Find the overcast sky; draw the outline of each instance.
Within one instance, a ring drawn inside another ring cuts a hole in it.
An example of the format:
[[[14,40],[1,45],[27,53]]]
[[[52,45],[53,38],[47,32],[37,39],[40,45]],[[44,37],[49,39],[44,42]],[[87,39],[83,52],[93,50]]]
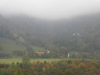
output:
[[[38,18],[49,19],[55,19],[66,18],[73,17],[79,15],[83,15],[87,14],[96,13],[100,11],[100,0],[0,0],[0,13],[4,15],[5,13],[5,15],[18,14],[24,14],[28,15],[32,16],[31,15]]]

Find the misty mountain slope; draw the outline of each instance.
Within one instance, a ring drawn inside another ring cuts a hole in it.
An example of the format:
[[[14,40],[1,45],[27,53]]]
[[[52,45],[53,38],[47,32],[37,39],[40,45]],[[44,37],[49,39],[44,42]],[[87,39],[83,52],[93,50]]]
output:
[[[9,18],[10,23],[11,23],[10,25],[12,28],[13,29],[20,33],[22,33],[20,32],[27,34],[25,33],[30,33],[35,36],[43,37],[56,38],[60,38],[64,39],[73,37],[73,33],[79,33],[80,35],[85,37],[85,34],[87,37],[87,34],[91,34],[91,35],[96,32],[99,32],[100,26],[100,14],[95,14],[93,15],[88,15],[80,17],[78,17],[68,20],[52,21],[52,22],[50,21],[40,20],[33,18],[32,18],[25,16],[21,16],[13,17]]]
[[[34,33],[34,34],[39,36],[39,35],[43,36],[47,35],[45,36],[49,36],[51,33],[51,35],[56,32],[57,29],[57,33],[58,32],[57,28],[58,30],[60,24],[61,27],[61,23],[57,22],[59,21],[55,22],[54,21],[52,22],[53,21],[48,21],[36,19],[26,16],[14,16],[16,17],[12,17],[8,18],[11,24],[10,25],[12,28],[13,29],[17,31],[20,31],[18,30],[23,31],[28,32],[26,31],[30,32]],[[62,28],[61,30],[63,30]]]
[[[43,51],[46,49],[38,47],[32,45],[27,42],[29,41],[26,41],[23,37],[12,29],[11,24],[13,24],[9,21],[10,20],[1,16],[0,17],[0,58],[5,57],[11,57],[15,56],[20,57],[18,56],[23,56],[27,50],[31,49],[33,51],[37,51],[41,50]],[[18,32],[20,33],[22,31],[24,31],[22,30],[20,31]]]
[[[2,17],[0,17],[0,57],[10,57],[17,54],[17,52],[21,52],[19,53],[22,54],[22,52],[26,51],[26,50],[25,46],[18,44],[21,42],[18,42],[14,36],[13,35],[13,34],[10,29],[8,25],[9,23],[7,20]],[[13,55],[11,54],[14,53]]]
[[[10,35],[10,38],[14,37],[14,35],[17,35],[24,39],[27,43],[29,45],[41,47],[47,49],[45,50],[49,50],[56,56],[61,55],[65,55],[69,52],[83,52],[92,54],[94,51],[96,55],[97,54],[100,53],[100,21],[100,14],[92,14],[94,15],[89,15],[78,17],[68,20],[64,19],[66,20],[51,21],[47,21],[34,18],[26,16],[18,16],[10,17],[6,18],[2,17],[0,21],[1,21],[0,24],[3,25],[3,23],[8,26],[8,29],[10,29],[10,33],[12,33],[12,35]],[[2,20],[4,20],[5,21],[3,22]],[[2,29],[2,28],[0,29],[1,31]],[[18,41],[17,39],[16,42]],[[7,19],[5,20],[3,19]],[[4,28],[6,28],[5,26]]]
[[[62,20],[58,21],[54,22],[56,21],[51,22],[51,21],[40,20],[33,18],[25,16],[21,16],[13,17],[9,18],[9,21],[12,23],[10,24],[13,29],[14,27],[14,30],[19,31],[19,29],[27,32],[28,31],[33,33],[37,35],[62,35],[72,33],[70,34],[74,33],[86,31],[88,32],[92,32],[94,30],[92,29],[96,30],[95,28],[98,28],[100,23],[100,14],[96,15],[89,15],[81,17],[76,18],[78,17],[68,20],[64,20],[64,21]]]

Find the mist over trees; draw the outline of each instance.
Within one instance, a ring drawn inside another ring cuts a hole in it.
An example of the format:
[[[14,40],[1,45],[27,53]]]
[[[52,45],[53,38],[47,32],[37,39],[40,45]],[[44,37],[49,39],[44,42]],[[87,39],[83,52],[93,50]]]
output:
[[[45,49],[45,52],[49,50],[51,54],[46,56],[46,53],[45,56],[40,56],[43,57],[61,57],[59,56],[67,57],[68,52],[69,53],[72,54],[71,57],[88,58],[99,58],[100,48],[99,43],[100,45],[100,14],[92,14],[94,15],[89,15],[78,17],[68,20],[66,19],[53,21],[37,19],[32,17],[30,17],[23,15],[18,16],[6,17],[0,16],[0,37],[4,37],[8,39],[8,38],[17,42],[17,44],[21,44],[25,46],[26,47],[26,51],[29,51],[29,53],[32,53],[35,55],[34,58],[35,57],[37,56],[34,54],[34,49],[32,49],[31,45],[41,47]],[[26,52],[24,52],[19,50],[19,51],[12,52],[12,54],[15,53],[17,53],[17,56],[22,55]],[[0,46],[0,53],[2,53],[3,47]],[[7,51],[3,52],[8,54],[9,57],[9,53],[7,53]],[[32,57],[33,57],[32,55],[30,54],[31,56]]]

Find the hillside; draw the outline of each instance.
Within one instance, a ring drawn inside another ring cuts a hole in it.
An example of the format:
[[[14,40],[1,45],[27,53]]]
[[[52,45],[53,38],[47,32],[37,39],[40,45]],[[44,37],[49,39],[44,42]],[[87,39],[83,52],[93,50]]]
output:
[[[20,52],[19,56],[22,56],[23,52],[27,51],[26,50],[25,46],[19,44],[18,45],[16,41],[6,38],[2,37],[0,37],[0,49],[1,47],[0,53],[0,57],[4,57],[2,56],[7,57],[11,57],[15,55],[15,56],[19,54],[17,53]],[[13,53],[13,54],[12,55],[12,53]]]
[[[100,18],[100,14],[91,14],[93,15],[88,15],[76,17],[72,19],[66,19],[54,21],[44,20],[42,20],[30,17],[24,15],[8,17],[1,17],[0,20],[0,25],[1,25],[5,24],[10,30],[9,32],[11,33],[9,38],[11,39],[13,37],[13,39],[17,39],[16,41],[18,41],[18,38],[19,37],[23,38],[24,40],[24,42],[20,42],[25,46],[28,46],[29,49],[27,50],[32,50],[31,44],[32,46],[41,47],[47,50],[48,52],[48,49],[51,53],[51,57],[61,57],[59,56],[67,57],[67,54],[70,53],[71,55],[71,57],[86,58],[97,58],[100,56],[98,55],[100,52]],[[19,36],[17,37],[14,37],[14,35],[18,35]],[[1,31],[2,29],[2,28],[0,29]],[[7,36],[2,36],[5,37]],[[31,48],[29,48],[30,46]]]
[[[23,57],[21,56],[25,55],[25,53],[27,50],[26,44],[25,46],[23,43],[21,43],[18,41],[7,38],[3,37],[0,37],[0,56],[1,58],[6,57],[4,58],[11,57]],[[40,47],[32,46],[27,49],[32,48],[32,51],[36,52],[39,51],[45,51],[45,49]]]

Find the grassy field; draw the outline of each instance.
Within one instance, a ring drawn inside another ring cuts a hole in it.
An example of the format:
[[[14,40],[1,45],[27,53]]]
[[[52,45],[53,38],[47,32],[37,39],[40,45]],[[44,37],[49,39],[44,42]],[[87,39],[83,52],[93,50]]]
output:
[[[39,61],[42,62],[46,61],[49,62],[55,61],[66,60],[76,61],[77,60],[83,60],[81,59],[68,59],[70,58],[62,59],[49,59],[51,58],[47,59],[42,59],[36,58],[38,59],[30,59],[31,64],[33,62]],[[22,58],[11,58],[9,59],[0,59],[0,63],[11,64],[13,61],[15,63],[23,61],[22,60]]]
[[[23,61],[22,60],[22,58],[12,58],[8,59],[0,59],[0,63],[10,64],[10,63],[14,62],[15,63]],[[30,62],[36,61],[34,62],[39,61],[44,62],[45,61],[49,62],[54,61],[58,61],[62,59],[30,59]]]
[[[8,51],[6,52],[11,52],[15,50],[19,50],[24,51],[26,49],[25,46],[19,45],[16,44],[16,41],[9,39],[0,37],[0,45],[3,49],[4,50]]]
[[[41,51],[45,52],[46,50],[44,48],[35,46],[31,46],[35,53],[36,52],[43,52]]]
[[[5,52],[9,53],[13,53],[11,52],[16,50],[19,51],[26,51],[26,47],[25,46],[21,44],[17,44],[17,41],[12,40],[7,38],[0,37],[0,48],[1,46],[4,51],[5,49]],[[45,49],[40,47],[32,46],[31,46],[35,52],[40,51],[45,51]]]

